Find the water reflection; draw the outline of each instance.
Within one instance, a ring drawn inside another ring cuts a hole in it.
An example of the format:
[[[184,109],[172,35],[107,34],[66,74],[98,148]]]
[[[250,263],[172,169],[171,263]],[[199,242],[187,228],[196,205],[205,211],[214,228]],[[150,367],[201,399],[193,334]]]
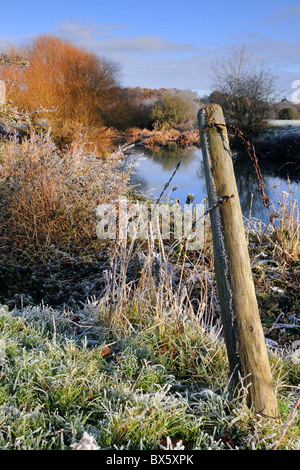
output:
[[[156,151],[150,151],[150,155],[154,162],[160,163],[163,169],[169,171],[173,173],[174,167],[182,156],[183,150],[174,143],[167,144],[169,145],[161,147]],[[195,149],[187,152],[181,164],[181,168],[185,168],[189,167],[192,163],[199,161],[199,153]]]
[[[174,145],[160,148],[158,151],[137,147],[129,151],[131,158],[138,159],[139,163],[131,182],[143,193],[157,198],[172,174],[178,161],[183,153],[182,149]],[[202,155],[201,149],[191,148],[186,154],[179,169],[165,193],[165,198],[179,199],[183,205],[186,200],[187,194],[191,193],[195,195],[194,203],[200,203],[207,196]],[[234,168],[243,216],[248,217],[251,209],[252,216],[266,222],[270,219],[268,211],[262,204],[259,185],[256,174],[253,167],[252,162],[239,158],[234,161]],[[281,192],[289,190],[287,176],[275,166],[261,164],[261,170],[265,184],[265,192],[270,198],[275,209],[278,207],[278,198]],[[293,192],[293,198],[299,198],[300,191],[298,182],[294,180],[292,184]],[[172,191],[174,187],[178,189]]]

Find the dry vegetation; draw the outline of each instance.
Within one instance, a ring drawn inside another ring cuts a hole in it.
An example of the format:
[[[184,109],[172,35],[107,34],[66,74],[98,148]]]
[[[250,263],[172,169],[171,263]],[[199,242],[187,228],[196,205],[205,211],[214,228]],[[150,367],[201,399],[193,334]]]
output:
[[[80,250],[87,244],[92,244],[95,239],[96,210],[97,206],[111,201],[127,191],[129,172],[118,170],[124,162],[125,157],[122,150],[114,152],[104,161],[86,150],[86,145],[82,142],[74,142],[68,150],[61,155],[49,134],[43,135],[32,134],[30,138],[23,141],[21,145],[15,141],[2,145],[0,164],[0,178],[2,182],[0,189],[0,203],[1,235],[2,245],[14,246],[21,250],[25,250],[29,247],[46,250],[53,244],[59,249],[75,251]]]
[[[160,147],[165,146],[171,143],[175,143],[179,148],[185,148],[188,144],[199,147],[200,145],[199,133],[198,130],[192,129],[186,129],[183,131],[176,129],[169,129],[164,131],[152,130],[136,128],[131,128],[126,131],[125,136],[127,141],[136,143],[155,150]]]

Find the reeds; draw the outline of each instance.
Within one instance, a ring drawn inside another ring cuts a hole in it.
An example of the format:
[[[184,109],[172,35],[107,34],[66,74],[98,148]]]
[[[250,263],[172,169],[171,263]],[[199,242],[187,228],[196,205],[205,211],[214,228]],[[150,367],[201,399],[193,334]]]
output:
[[[288,179],[289,186],[287,191],[278,191],[278,206],[277,211],[279,220],[278,227],[278,232],[279,238],[282,242],[282,247],[288,255],[292,261],[300,261],[300,215],[297,198],[294,197],[292,188],[289,180]]]

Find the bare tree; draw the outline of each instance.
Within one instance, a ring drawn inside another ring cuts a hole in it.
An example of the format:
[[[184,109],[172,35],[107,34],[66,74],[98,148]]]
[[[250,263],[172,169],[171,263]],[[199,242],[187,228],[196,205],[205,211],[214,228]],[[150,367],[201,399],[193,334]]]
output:
[[[214,91],[208,101],[213,102],[221,105],[227,122],[238,127],[249,135],[257,133],[264,125],[269,113],[271,103],[274,102],[276,95],[275,90],[276,76],[272,75],[269,68],[265,63],[256,61],[252,55],[246,51],[245,47],[233,51],[231,57],[218,59],[212,66]]]

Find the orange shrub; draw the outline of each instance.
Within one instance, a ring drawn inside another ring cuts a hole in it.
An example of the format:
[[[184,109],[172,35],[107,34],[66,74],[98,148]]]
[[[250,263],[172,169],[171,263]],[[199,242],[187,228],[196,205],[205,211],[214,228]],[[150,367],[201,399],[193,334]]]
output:
[[[61,139],[63,143],[69,143],[80,135],[84,135],[87,141],[93,139],[100,148],[107,138],[107,129],[105,125],[105,115],[109,110],[117,88],[117,76],[119,72],[119,64],[98,56],[94,53],[89,52],[53,35],[43,35],[36,38],[29,44],[19,47],[12,47],[5,52],[11,56],[20,56],[29,61],[29,67],[21,68],[13,65],[9,68],[0,69],[1,78],[15,78],[15,86],[9,91],[8,96],[18,108],[31,112],[41,108],[48,110],[55,108],[55,112],[44,114],[50,122],[52,132],[57,141]]]

